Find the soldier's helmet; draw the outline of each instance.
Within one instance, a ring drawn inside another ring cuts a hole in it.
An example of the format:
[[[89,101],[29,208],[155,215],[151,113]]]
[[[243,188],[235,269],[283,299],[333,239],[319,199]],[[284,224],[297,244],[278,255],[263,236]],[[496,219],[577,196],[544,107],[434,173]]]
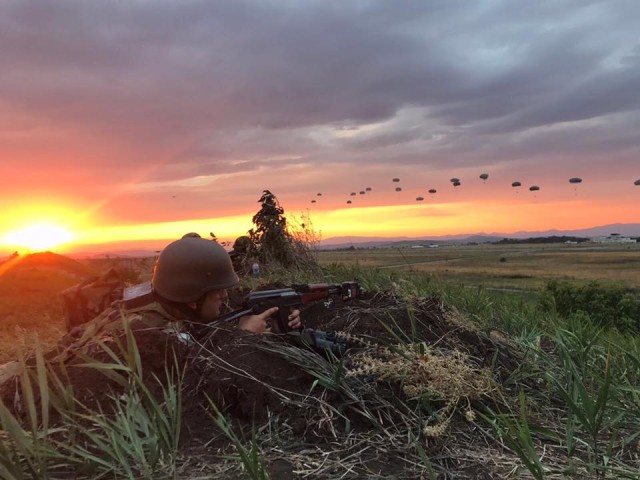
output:
[[[234,270],[229,256],[223,247],[214,241],[192,236],[185,236],[179,240],[172,242],[161,252],[154,269],[152,280],[152,286],[155,292],[167,300],[183,303],[195,302],[199,300],[208,292],[212,290],[229,288],[237,284],[239,280]]]
[[[239,236],[234,242],[233,247],[233,251],[236,252],[241,253],[245,253],[249,250],[251,245],[251,241],[250,237],[246,236]]]

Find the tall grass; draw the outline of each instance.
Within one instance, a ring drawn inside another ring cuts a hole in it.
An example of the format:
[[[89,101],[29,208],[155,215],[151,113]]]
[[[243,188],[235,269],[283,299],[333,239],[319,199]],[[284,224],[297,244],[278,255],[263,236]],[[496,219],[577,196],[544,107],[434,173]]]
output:
[[[640,440],[640,339],[629,330],[620,334],[615,318],[605,321],[590,314],[588,307],[563,310],[539,303],[539,295],[507,294],[439,282],[436,276],[413,272],[401,273],[354,266],[335,265],[324,269],[323,273],[283,272],[248,281],[253,285],[272,282],[290,283],[357,280],[370,292],[385,290],[402,301],[435,295],[446,305],[454,307],[487,333],[499,329],[521,353],[520,365],[479,409],[484,424],[473,424],[475,432],[485,427],[491,443],[501,446],[521,463],[514,466],[514,477],[526,470],[533,478],[640,478],[637,451]],[[182,378],[173,359],[169,358],[166,379],[147,379],[132,332],[126,328],[121,342],[99,345],[109,362],[85,357],[83,365],[68,368],[87,368],[119,385],[120,393],[111,395],[109,409],[91,409],[79,402],[68,380],[65,365],[47,365],[41,350],[36,348],[33,361],[22,363],[18,381],[21,393],[20,414],[0,403],[0,479],[53,478],[175,478],[180,438]],[[331,395],[318,395],[314,401],[326,411],[327,419],[344,421],[343,437],[333,436],[332,443],[353,441],[357,434],[349,420],[354,412],[380,433],[380,448],[394,440],[411,449],[426,478],[449,475],[444,462],[438,463],[424,438],[414,435],[429,413],[427,403],[395,402],[396,398],[376,396],[373,388],[361,379],[346,375],[348,360],[326,357],[289,345],[274,346],[266,342],[266,348],[286,356],[293,363],[315,377],[307,402],[320,390]],[[235,459],[249,478],[268,479],[265,447],[269,430],[253,424],[249,440],[237,432],[230,421],[211,403],[211,418],[235,448]],[[406,301],[409,321],[405,330],[391,317],[382,319],[388,334],[399,344],[420,343],[410,302]],[[153,394],[148,382],[160,382],[159,394]],[[429,353],[429,344],[417,353]]]
[[[491,425],[499,438],[514,452],[515,452],[522,462],[536,480],[543,480],[547,470],[543,464],[532,434],[532,429],[529,422],[525,396],[522,390],[519,395],[519,410],[517,414],[506,414],[491,412],[487,414],[481,414],[481,417]]]
[[[41,350],[36,348],[35,362],[22,361],[19,378],[20,410],[25,411],[25,419],[21,420],[4,405],[0,403],[0,427],[5,438],[0,443],[0,479],[49,479],[65,477],[82,478],[115,478],[146,479],[173,478],[176,464],[181,424],[181,378],[177,373],[175,359],[170,360],[165,379],[154,379],[162,385],[160,394],[157,399],[143,380],[140,355],[132,332],[125,322],[125,343],[117,342],[115,350],[104,343],[97,344],[112,358],[112,362],[102,362],[87,358],[83,365],[76,365],[68,368],[87,368],[95,371],[97,376],[103,374],[125,388],[121,393],[110,395],[109,413],[83,405],[76,397],[68,378],[64,378],[65,368],[61,368],[62,376],[56,370],[55,365],[45,363]],[[58,419],[54,427],[50,422],[52,412]]]
[[[387,289],[405,297],[437,295],[448,305],[453,305],[481,328],[488,330],[498,329],[505,332],[524,354],[522,364],[505,383],[505,387],[518,388],[518,412],[504,413],[487,412],[483,416],[493,427],[496,434],[518,456],[534,478],[543,478],[550,472],[558,471],[557,459],[545,461],[538,451],[546,445],[553,445],[564,450],[569,470],[598,478],[640,478],[638,461],[631,452],[638,447],[640,436],[640,338],[621,332],[614,325],[629,325],[628,295],[619,295],[624,307],[617,308],[612,302],[619,292],[608,288],[600,295],[608,301],[593,317],[589,313],[591,303],[582,307],[572,298],[574,309],[549,308],[549,292],[541,292],[528,299],[519,293],[511,295],[474,288],[437,283],[430,275],[408,273],[400,277],[395,273],[352,266],[336,265],[329,268],[330,275],[336,279],[359,278],[370,290]],[[607,321],[598,316],[605,309],[613,316]],[[571,287],[563,285],[564,295],[571,296]],[[617,323],[616,312],[620,312],[621,323]],[[589,292],[596,287],[590,283]],[[584,286],[578,290],[583,295]]]
[[[254,429],[251,439],[247,446],[235,431],[229,419],[220,411],[215,403],[208,397],[209,405],[213,412],[208,412],[214,423],[218,428],[232,444],[236,450],[237,454],[237,459],[241,464],[248,477],[253,480],[269,480],[270,476],[263,460],[260,455],[258,443],[256,434]]]

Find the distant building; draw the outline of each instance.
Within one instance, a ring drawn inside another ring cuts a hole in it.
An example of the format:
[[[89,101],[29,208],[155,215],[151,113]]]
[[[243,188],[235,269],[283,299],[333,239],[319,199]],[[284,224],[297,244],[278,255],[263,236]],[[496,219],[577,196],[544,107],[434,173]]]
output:
[[[608,236],[596,237],[591,240],[598,243],[636,243],[636,240],[628,237],[625,237],[618,233],[612,233]]]

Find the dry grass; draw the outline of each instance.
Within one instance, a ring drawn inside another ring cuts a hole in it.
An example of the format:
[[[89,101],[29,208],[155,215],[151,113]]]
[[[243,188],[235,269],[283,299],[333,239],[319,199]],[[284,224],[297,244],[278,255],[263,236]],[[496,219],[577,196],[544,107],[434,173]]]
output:
[[[464,408],[464,416],[469,421],[475,420],[475,413],[471,407],[471,401],[488,394],[496,388],[489,370],[476,368],[465,353],[458,350],[443,350],[429,347],[425,344],[398,344],[393,347],[381,347],[347,334],[342,334],[349,342],[362,344],[366,347],[352,358],[352,365],[346,376],[372,377],[377,382],[395,382],[400,384],[402,393],[409,399],[416,401],[424,400],[440,402],[444,404],[436,414],[438,421],[434,424],[425,424],[422,431],[427,437],[438,437],[445,433],[451,421],[452,416],[458,407]]]
[[[53,346],[61,337],[64,331],[64,324],[62,306],[59,293],[66,288],[77,283],[79,279],[60,272],[29,271],[18,275],[10,272],[0,277],[0,364],[18,357],[20,352],[29,352],[36,341],[40,342],[44,348]]]
[[[273,478],[365,478],[376,479],[391,478],[402,479],[461,478],[531,478],[515,454],[498,442],[489,430],[472,415],[451,420],[451,412],[440,411],[441,416],[448,415],[448,420],[427,429],[427,435],[421,436],[424,418],[413,409],[402,407],[403,400],[393,397],[387,400],[375,394],[366,378],[375,373],[381,383],[384,379],[405,384],[404,400],[416,397],[416,392],[411,392],[410,384],[445,404],[447,398],[458,398],[451,405],[463,405],[469,411],[467,400],[490,392],[493,387],[485,372],[473,367],[467,356],[459,352],[431,351],[428,359],[416,345],[400,346],[407,358],[393,351],[371,346],[360,353],[361,364],[377,363],[376,368],[357,367],[358,360],[354,359],[353,369],[338,388],[346,388],[361,401],[360,407],[369,406],[379,419],[379,428],[361,430],[357,428],[345,431],[343,414],[338,412],[335,395],[315,389],[302,397],[286,393],[268,384],[262,384],[294,409],[305,422],[305,439],[316,439],[310,442],[302,440],[291,423],[275,415],[262,424],[252,424],[251,431],[260,432],[259,443],[260,454]],[[228,443],[220,442],[220,435],[212,432],[210,440],[192,452],[179,469],[182,478],[195,479],[215,478],[228,479],[239,478],[246,474],[238,460],[235,448]],[[277,342],[270,346],[298,364],[306,364],[314,370],[327,363],[315,354]],[[231,366],[214,354],[208,359],[226,369]],[[251,373],[234,368],[233,372],[258,381]],[[429,430],[442,429],[437,435],[429,435]],[[412,371],[417,361],[419,372]]]
[[[60,296],[61,292],[87,278],[104,272],[111,268],[116,268],[125,280],[141,281],[150,279],[154,262],[154,258],[126,259],[90,259],[82,261],[75,261],[69,258],[53,254],[38,254],[31,257],[20,258],[11,265],[4,264],[6,268],[0,269],[0,364],[19,357],[22,352],[28,356],[37,340],[46,349],[54,346],[65,333],[65,327],[62,302]]]
[[[617,284],[640,290],[640,277],[636,274],[640,267],[640,244],[624,246],[597,245],[593,244],[581,246],[558,244],[534,245],[488,245],[465,245],[434,248],[410,249],[383,248],[348,251],[320,251],[317,255],[322,266],[334,263],[378,268],[429,273],[442,279],[456,281],[467,284],[501,288],[538,288],[550,279],[562,279],[580,281],[597,280],[605,284]]]

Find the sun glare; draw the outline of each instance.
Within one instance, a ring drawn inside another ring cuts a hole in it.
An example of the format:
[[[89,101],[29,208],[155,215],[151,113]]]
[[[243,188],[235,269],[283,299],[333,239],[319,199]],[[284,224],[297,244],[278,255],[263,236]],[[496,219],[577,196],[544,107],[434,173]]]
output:
[[[60,226],[48,224],[41,224],[32,226],[6,234],[3,240],[5,244],[24,248],[31,251],[41,251],[50,249],[71,241],[73,237],[71,233]]]

